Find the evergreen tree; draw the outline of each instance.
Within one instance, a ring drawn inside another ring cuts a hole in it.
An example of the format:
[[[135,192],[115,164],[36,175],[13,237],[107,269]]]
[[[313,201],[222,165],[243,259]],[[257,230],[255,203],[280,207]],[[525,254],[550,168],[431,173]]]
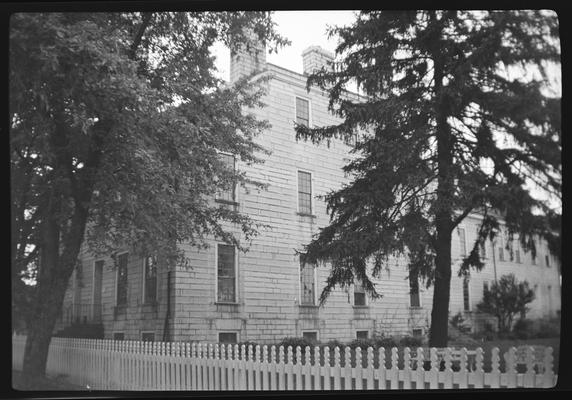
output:
[[[560,219],[555,208],[531,194],[535,185],[559,203],[561,188],[561,154],[560,99],[546,92],[549,67],[559,67],[558,21],[554,13],[539,11],[419,11],[396,12],[360,12],[352,26],[331,29],[330,34],[339,36],[338,59],[331,70],[323,69],[308,77],[308,88],[314,85],[330,93],[329,109],[343,119],[339,125],[309,128],[297,126],[297,138],[317,143],[337,138],[353,144],[353,158],[344,168],[352,182],[324,196],[332,219],[304,249],[308,262],[331,262],[331,272],[320,298],[323,303],[334,287],[351,285],[356,277],[373,298],[381,296],[368,276],[378,277],[383,268],[389,268],[389,257],[406,255],[410,272],[421,277],[434,286],[429,346],[446,347],[451,274],[451,233],[470,212],[482,213],[478,237],[458,273],[467,275],[471,268],[482,269],[479,247],[487,238],[492,239],[499,230],[499,215],[504,220],[510,238],[517,234],[523,247],[535,253],[534,240],[541,236],[553,239],[558,234],[548,222]],[[344,90],[354,81],[364,96],[354,101]]]
[[[252,44],[253,38],[267,42],[272,49],[287,42],[275,33],[270,12],[205,12],[135,13],[22,13],[13,15],[10,22],[10,139],[11,171],[13,311],[27,310],[27,336],[23,372],[28,380],[44,375],[49,343],[70,277],[76,265],[81,247],[86,241],[91,253],[110,255],[124,245],[141,255],[153,253],[165,268],[185,261],[179,244],[204,245],[206,237],[213,237],[243,248],[258,230],[253,221],[233,208],[212,202],[216,191],[239,185],[260,188],[261,184],[226,166],[217,152],[229,152],[245,163],[261,162],[256,152],[263,151],[252,139],[268,126],[244,109],[260,106],[261,86],[248,84],[248,76],[231,86],[217,78],[211,49],[216,40],[221,40],[233,48]],[[26,276],[36,281],[32,291],[21,280]],[[226,226],[236,226],[231,232]]]

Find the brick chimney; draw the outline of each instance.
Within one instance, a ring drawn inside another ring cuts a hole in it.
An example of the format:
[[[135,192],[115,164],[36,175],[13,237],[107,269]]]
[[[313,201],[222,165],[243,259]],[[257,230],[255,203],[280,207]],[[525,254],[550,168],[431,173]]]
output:
[[[240,78],[266,69],[266,48],[264,43],[258,39],[258,37],[253,33],[249,33],[253,40],[253,41],[249,48],[245,45],[240,46],[240,48],[233,52],[231,50],[230,73],[230,81],[235,82]]]
[[[303,62],[303,74],[308,75],[324,67],[328,70],[330,70],[333,68],[332,63],[334,59],[334,54],[324,49],[319,46],[312,46],[307,48],[302,52]]]

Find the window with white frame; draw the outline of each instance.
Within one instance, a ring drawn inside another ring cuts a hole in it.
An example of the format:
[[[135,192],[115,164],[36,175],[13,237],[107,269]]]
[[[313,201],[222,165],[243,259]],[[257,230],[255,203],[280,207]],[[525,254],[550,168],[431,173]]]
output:
[[[303,214],[312,214],[312,194],[311,173],[306,172],[302,171],[298,171],[298,211]]]
[[[357,331],[356,332],[356,339],[368,339],[369,333],[369,331],[365,330],[359,330]]]
[[[235,247],[230,245],[222,244],[217,244],[217,302],[229,302],[233,303],[237,301],[236,290],[236,272]]]
[[[300,297],[301,295],[300,304],[303,305],[316,305],[316,288],[315,269],[315,265],[307,263],[303,261],[303,256],[300,256]]]
[[[504,246],[502,236],[502,232],[499,232],[498,241],[499,260],[499,261],[503,261],[505,260],[504,255]]]
[[[116,299],[116,305],[119,306],[126,305],[128,296],[127,290],[128,280],[128,253],[123,253],[117,256],[117,268]]]
[[[227,344],[234,344],[238,343],[238,333],[236,332],[219,332],[218,335],[218,343]]]
[[[156,302],[157,296],[157,266],[156,257],[152,256],[146,256],[144,262],[144,283],[143,287],[144,297],[144,302],[147,304],[151,304]]]
[[[463,228],[458,228],[459,241],[460,245],[460,254],[462,257],[466,257],[467,254],[466,249],[465,229]]]
[[[414,271],[410,271],[409,276],[410,299],[410,307],[421,307],[420,302],[419,285],[418,274]]]
[[[466,276],[464,279],[463,277],[463,305],[464,311],[470,311],[469,282],[469,280]]]
[[[548,254],[546,254],[545,257],[545,263],[546,267],[550,267],[550,259]]]
[[[362,284],[360,281],[355,281],[354,284],[353,288],[353,292],[354,306],[365,306],[367,305],[366,300],[366,294]]]
[[[311,341],[316,342],[318,341],[318,331],[314,330],[310,331],[309,330],[307,331],[302,331],[302,337]]]
[[[236,194],[235,187],[234,183],[229,183],[230,186],[226,189],[220,189],[217,193],[216,200],[223,201],[232,202],[236,202]],[[236,165],[235,156],[230,154],[220,153],[219,156],[223,162],[226,167],[232,171],[236,171]]]
[[[297,123],[305,126],[309,126],[310,120],[309,101],[300,97],[296,97],[296,121]]]

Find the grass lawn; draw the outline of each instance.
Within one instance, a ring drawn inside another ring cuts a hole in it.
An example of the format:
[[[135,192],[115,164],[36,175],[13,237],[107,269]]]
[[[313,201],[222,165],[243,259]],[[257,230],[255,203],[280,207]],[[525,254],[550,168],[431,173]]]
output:
[[[30,388],[24,385],[22,372],[18,371],[12,370],[12,389],[20,391],[34,391],[38,390],[43,391],[67,391],[86,390],[86,388],[76,385],[71,384],[62,377],[47,377],[38,379]]]

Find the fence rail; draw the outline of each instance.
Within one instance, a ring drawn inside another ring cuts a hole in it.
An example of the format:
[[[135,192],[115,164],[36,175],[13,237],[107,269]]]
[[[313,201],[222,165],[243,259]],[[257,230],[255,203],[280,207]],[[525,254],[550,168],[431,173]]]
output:
[[[46,374],[51,375],[66,375],[70,382],[90,389],[101,390],[312,390],[401,389],[553,387],[558,379],[553,370],[552,348],[536,349],[532,347],[511,348],[503,356],[503,369],[498,348],[492,349],[490,368],[483,369],[484,353],[480,347],[474,351],[430,348],[404,349],[401,361],[397,349],[392,347],[390,360],[385,360],[385,349],[341,349],[279,347],[226,345],[199,343],[122,341],[66,338],[52,338],[49,351]],[[13,339],[13,369],[21,370],[26,337],[15,335]]]

